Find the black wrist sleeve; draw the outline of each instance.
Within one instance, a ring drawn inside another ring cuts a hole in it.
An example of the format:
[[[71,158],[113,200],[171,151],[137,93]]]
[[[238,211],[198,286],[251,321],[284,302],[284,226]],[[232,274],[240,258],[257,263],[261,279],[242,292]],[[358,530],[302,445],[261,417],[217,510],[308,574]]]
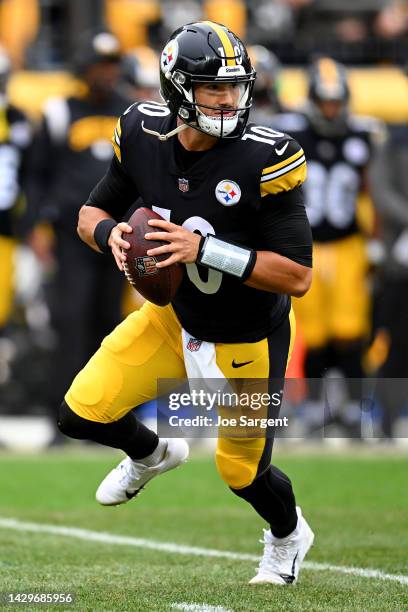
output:
[[[94,238],[95,242],[99,248],[103,253],[109,252],[110,248],[108,245],[108,241],[112,230],[118,223],[113,219],[104,219],[97,224],[94,231]]]

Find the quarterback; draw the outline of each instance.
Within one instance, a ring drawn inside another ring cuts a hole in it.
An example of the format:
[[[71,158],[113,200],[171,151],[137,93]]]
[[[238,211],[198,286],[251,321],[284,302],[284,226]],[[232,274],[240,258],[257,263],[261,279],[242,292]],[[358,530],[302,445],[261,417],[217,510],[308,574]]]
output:
[[[215,367],[228,379],[283,379],[293,340],[293,320],[290,297],[306,294],[311,282],[312,240],[300,189],[306,174],[305,154],[297,142],[282,132],[247,123],[255,74],[243,43],[223,25],[205,21],[186,25],[172,34],[162,53],[160,64],[161,94],[166,103],[148,102],[134,103],[119,119],[113,141],[115,156],[105,177],[98,183],[80,212],[78,230],[80,237],[96,251],[111,251],[121,271],[126,260],[127,234],[133,230],[123,219],[136,200],[164,217],[149,223],[162,231],[153,235],[167,244],[147,251],[149,255],[171,254],[157,266],[167,266],[177,262],[185,264],[184,278],[173,303],[161,308],[147,301],[141,310],[133,313],[103,341],[101,347],[74,380],[61,407],[59,425],[64,434],[80,439],[88,439],[123,450],[127,456],[103,481],[95,494],[99,504],[118,505],[135,496],[154,477],[185,462],[189,448],[183,439],[161,439],[133,416],[131,409],[156,396],[157,378],[184,379],[194,358],[204,377],[211,377]],[[216,464],[221,477],[233,493],[247,501],[269,526],[264,532],[264,554],[251,584],[271,583],[284,585],[296,582],[302,562],[315,537],[296,503],[290,479],[271,463],[273,437],[265,432],[265,438],[218,438]],[[276,416],[276,409],[271,405],[267,416]],[[209,359],[199,361],[204,348]]]

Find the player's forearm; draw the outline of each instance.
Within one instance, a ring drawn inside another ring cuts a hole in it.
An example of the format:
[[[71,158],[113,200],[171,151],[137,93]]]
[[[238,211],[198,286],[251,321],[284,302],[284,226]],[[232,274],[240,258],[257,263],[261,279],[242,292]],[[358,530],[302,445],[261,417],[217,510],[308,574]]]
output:
[[[85,205],[81,207],[79,214],[77,230],[79,236],[85,243],[97,252],[102,252],[95,241],[94,235],[95,229],[99,222],[106,219],[113,219],[108,213],[101,209],[91,206]]]
[[[272,252],[266,251],[258,251],[257,256],[256,263],[252,272],[245,284],[251,287],[262,290],[277,293],[281,293],[299,297],[303,296],[310,288],[312,277],[312,269],[297,263],[292,260]]]

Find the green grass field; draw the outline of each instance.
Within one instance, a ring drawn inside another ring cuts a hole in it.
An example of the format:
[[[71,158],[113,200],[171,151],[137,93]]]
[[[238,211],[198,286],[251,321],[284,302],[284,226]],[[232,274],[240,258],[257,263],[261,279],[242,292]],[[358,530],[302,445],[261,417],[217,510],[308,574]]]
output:
[[[183,467],[152,482],[139,498],[122,507],[102,509],[94,501],[94,491],[106,472],[117,463],[117,454],[88,452],[74,448],[68,452],[29,456],[0,454],[0,592],[73,592],[76,602],[70,606],[4,605],[2,609],[168,611],[177,603],[202,604],[235,611],[317,611],[408,610],[408,585],[394,580],[348,575],[335,570],[305,569],[297,585],[290,587],[250,587],[247,583],[254,573],[255,561],[162,551],[144,547],[83,540],[49,533],[33,533],[1,526],[1,519],[77,528],[174,544],[259,555],[263,547],[258,542],[264,526],[246,503],[232,495],[218,478],[211,458],[196,457]],[[302,454],[284,451],[276,453],[276,463],[292,477],[299,502],[316,535],[316,541],[307,561],[319,564],[376,569],[388,574],[408,576],[408,483],[407,458],[398,455],[336,454]]]

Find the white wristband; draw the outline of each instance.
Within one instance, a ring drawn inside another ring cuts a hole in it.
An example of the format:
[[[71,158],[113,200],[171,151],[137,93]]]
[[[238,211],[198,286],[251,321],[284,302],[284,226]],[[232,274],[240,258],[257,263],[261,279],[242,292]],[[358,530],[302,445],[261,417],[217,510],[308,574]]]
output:
[[[256,258],[256,254],[252,249],[243,247],[217,238],[213,235],[209,234],[205,238],[198,257],[198,263],[245,280],[252,271]]]

